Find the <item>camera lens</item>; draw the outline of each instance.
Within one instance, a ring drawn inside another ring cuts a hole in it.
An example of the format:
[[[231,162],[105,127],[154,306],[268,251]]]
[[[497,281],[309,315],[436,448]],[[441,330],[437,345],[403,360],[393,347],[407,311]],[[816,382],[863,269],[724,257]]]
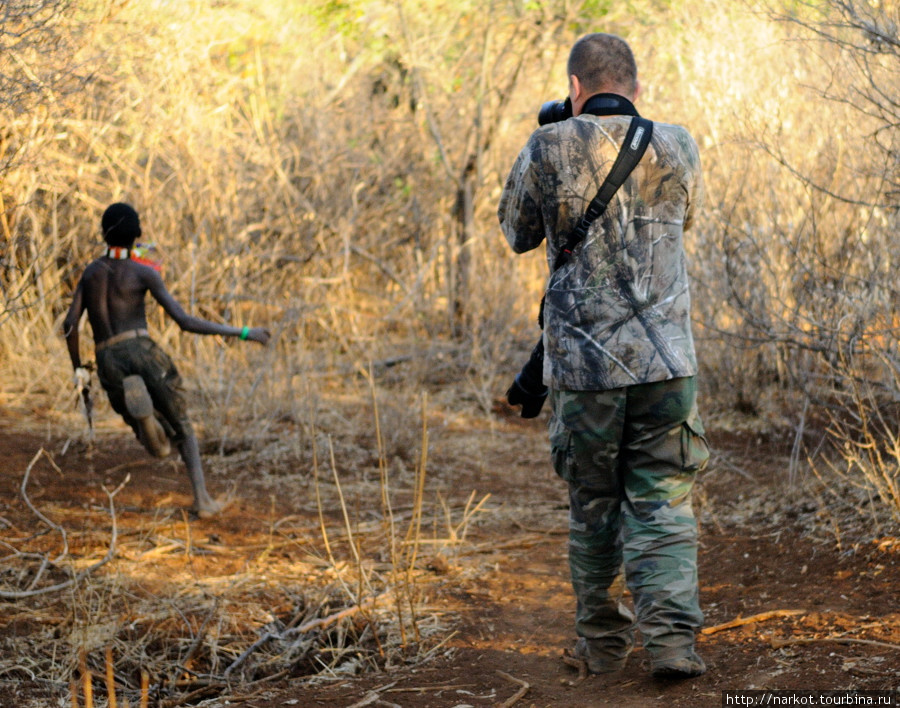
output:
[[[545,102],[540,109],[538,117],[538,123],[542,126],[551,123],[562,121],[572,117],[571,101],[568,98],[564,101],[557,100]]]

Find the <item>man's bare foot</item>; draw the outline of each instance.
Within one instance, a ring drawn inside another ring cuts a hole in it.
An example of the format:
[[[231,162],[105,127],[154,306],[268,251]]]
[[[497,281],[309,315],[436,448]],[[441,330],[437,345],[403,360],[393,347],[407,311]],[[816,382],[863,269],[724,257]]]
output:
[[[209,499],[203,502],[195,502],[191,510],[199,519],[207,519],[215,517],[223,511],[226,505],[211,499]]]

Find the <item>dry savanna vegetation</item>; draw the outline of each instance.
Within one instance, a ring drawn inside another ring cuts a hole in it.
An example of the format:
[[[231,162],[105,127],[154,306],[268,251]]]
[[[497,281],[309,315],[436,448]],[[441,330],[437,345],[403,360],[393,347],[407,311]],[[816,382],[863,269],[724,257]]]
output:
[[[30,451],[28,465],[2,471],[18,494],[0,512],[0,600],[33,630],[5,635],[0,675],[37,680],[52,699],[185,705],[242,692],[278,676],[332,677],[434,656],[453,626],[428,592],[429,567],[452,560],[489,500],[477,494],[454,506],[432,486],[429,444],[437,426],[490,428],[505,387],[529,351],[547,265],[538,253],[513,258],[496,225],[496,203],[508,168],[535,124],[541,102],[564,96],[567,48],[585,31],[611,31],[630,40],[644,84],[639,106],[645,117],[687,125],[700,144],[707,190],[706,206],[688,240],[707,427],[791,431],[794,452],[783,474],[785,490],[809,489],[885,535],[900,523],[898,235],[900,231],[900,5],[894,0],[631,0],[454,0],[187,0],[1,0],[0,7],[0,403],[5,423],[65,444]],[[85,424],[61,333],[61,321],[83,265],[101,253],[100,214],[114,200],[132,203],[164,259],[164,280],[186,309],[210,320],[270,327],[274,341],[266,348],[185,334],[155,310],[149,320],[155,339],[173,355],[187,383],[212,485],[230,480],[273,497],[265,542],[240,545],[212,572],[175,573],[165,561],[175,552],[202,558],[203,546],[179,514],[149,517],[126,528],[116,499],[129,478],[115,477],[93,504],[73,509],[42,502],[31,493],[36,477],[60,474],[60,458],[73,453],[113,457],[104,443],[128,436],[96,388],[95,429]],[[273,501],[307,514],[292,517]]]

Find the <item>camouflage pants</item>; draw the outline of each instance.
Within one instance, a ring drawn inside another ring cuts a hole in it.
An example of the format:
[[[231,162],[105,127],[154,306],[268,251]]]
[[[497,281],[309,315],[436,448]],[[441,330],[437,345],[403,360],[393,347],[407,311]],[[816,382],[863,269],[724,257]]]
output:
[[[159,419],[167,434],[176,444],[180,444],[188,435],[194,435],[188,416],[181,377],[170,357],[148,337],[139,337],[116,343],[96,353],[98,378],[107,394],[112,407],[133,429],[139,438],[139,424],[128,412],[125,403],[123,379],[131,375],[141,375],[149,392]]]
[[[593,656],[612,658],[623,656],[633,645],[634,616],[622,601],[626,584],[630,591],[645,647],[655,660],[681,656],[692,645],[703,618],[698,599],[697,554],[697,528],[691,504],[691,494],[696,475],[705,466],[709,453],[696,404],[696,380],[692,377],[602,391],[551,391],[550,447],[556,472],[569,484],[570,507],[569,563],[576,600],[576,633],[589,641]]]

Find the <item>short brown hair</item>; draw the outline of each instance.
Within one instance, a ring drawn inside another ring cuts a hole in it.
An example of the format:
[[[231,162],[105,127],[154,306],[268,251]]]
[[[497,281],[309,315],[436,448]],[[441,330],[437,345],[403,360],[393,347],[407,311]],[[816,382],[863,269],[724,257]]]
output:
[[[568,59],[567,71],[568,75],[575,75],[590,94],[606,89],[618,88],[630,94],[634,93],[637,87],[637,68],[633,53],[626,41],[615,35],[604,33],[592,33],[581,38],[573,46]]]

